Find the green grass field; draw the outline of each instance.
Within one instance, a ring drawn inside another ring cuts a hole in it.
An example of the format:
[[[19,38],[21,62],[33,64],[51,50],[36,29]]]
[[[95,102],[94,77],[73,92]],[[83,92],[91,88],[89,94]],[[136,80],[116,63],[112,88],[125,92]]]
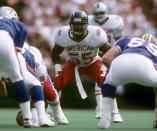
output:
[[[95,112],[93,111],[95,110],[80,110],[68,109],[64,109],[65,114],[70,122],[69,125],[56,125],[55,127],[47,128],[25,128],[17,126],[15,119],[17,111],[17,109],[0,109],[0,131],[19,131],[23,130],[36,131],[100,131],[104,129],[97,129],[96,126],[98,122],[98,120],[94,119]],[[154,130],[152,125],[153,121],[153,111],[151,110],[146,110],[148,111],[143,110],[139,111],[133,110],[121,110],[121,114],[124,120],[124,122],[120,124],[115,124],[111,123],[111,128],[106,130],[113,131],[147,131]]]

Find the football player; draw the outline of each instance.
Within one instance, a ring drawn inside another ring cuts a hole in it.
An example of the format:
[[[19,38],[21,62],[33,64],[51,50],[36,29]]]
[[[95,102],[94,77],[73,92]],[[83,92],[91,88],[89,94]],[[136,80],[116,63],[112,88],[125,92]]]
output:
[[[156,66],[157,62],[157,46],[156,42],[150,42],[147,40],[143,40],[143,39],[131,36],[126,36],[117,41],[116,46],[111,49],[102,57],[103,59],[103,63],[104,63],[106,67],[110,68],[102,87],[103,99],[103,111],[102,116],[97,126],[99,128],[109,128],[110,124],[112,106],[111,105],[113,104],[113,100],[115,97],[115,87],[118,85],[130,83],[135,83],[140,84],[144,86],[152,87],[156,88],[157,86],[157,70]],[[156,119],[154,121],[156,124]]]
[[[156,128],[157,128],[157,88],[152,88],[154,89],[155,97],[155,105],[154,116],[153,127]],[[154,35],[150,34],[144,34],[142,37],[142,39],[149,41],[156,44],[157,46],[157,39]]]
[[[69,24],[70,25],[61,27],[55,34],[54,42],[55,44],[53,49],[51,53],[52,60],[55,66],[56,74],[55,78],[54,79],[54,85],[57,90],[57,91],[61,91],[67,84],[76,78],[76,83],[77,85],[82,98],[86,98],[86,94],[83,89],[81,84],[80,77],[78,77],[82,74],[85,74],[92,78],[93,80],[97,82],[99,86],[101,86],[106,72],[101,69],[102,65],[101,59],[98,54],[99,50],[104,53],[110,48],[105,31],[99,27],[95,26],[88,25],[88,18],[87,14],[83,11],[77,11],[72,14],[72,15],[69,22]],[[62,69],[61,64],[60,54],[64,51],[64,50],[65,48],[66,52],[66,53],[69,59],[67,63],[63,67]]]
[[[42,59],[42,56],[40,51],[36,48],[25,43],[25,45],[21,52],[22,52],[22,56],[18,56],[20,57],[20,64],[22,68],[22,70],[23,76],[27,86],[30,87],[34,86],[35,85],[39,85],[41,86],[41,84],[39,84],[39,82],[42,83],[43,87],[43,89],[46,101],[49,103],[49,114],[51,114],[51,115],[50,119],[52,120],[52,110],[53,112],[53,116],[56,121],[60,124],[68,124],[68,121],[64,115],[64,114],[61,108],[59,99],[58,95],[48,74],[47,71],[46,67]],[[38,123],[38,119],[36,118],[39,118],[39,125],[42,126],[43,124],[44,123],[40,120],[43,118],[46,120],[44,117],[43,113],[41,113],[41,107],[38,109],[39,108],[35,106],[37,110],[38,114],[39,115],[35,115],[37,114],[35,110],[32,110],[34,114],[31,114],[35,117],[33,119],[37,121]],[[50,125],[54,126],[55,123],[52,125],[52,121]],[[43,110],[44,112],[45,114],[45,110]],[[40,105],[41,106],[41,102]],[[19,113],[21,113],[20,111]],[[37,82],[38,80],[38,83]]]
[[[41,84],[40,84],[41,82],[44,88],[44,92],[45,98],[50,105],[49,113],[49,115],[51,110],[51,116],[53,110],[53,116],[58,123],[61,124],[68,124],[68,121],[64,115],[63,111],[62,111],[57,93],[49,76],[47,73],[46,67],[44,63],[43,64],[42,56],[39,50],[36,48],[25,43],[24,46],[21,51],[22,55],[18,55],[19,57],[20,65],[22,70],[21,70],[23,74],[24,80],[26,84],[28,89],[35,86],[41,86]],[[45,116],[45,109],[42,109],[44,104],[44,102],[42,101],[40,101],[40,106],[37,105],[35,101],[35,105],[36,109],[32,109],[33,121],[35,122],[36,126],[52,126],[56,125],[48,120],[47,121],[49,122],[46,122],[47,116]],[[23,118],[21,118],[23,114],[21,113],[23,112],[19,111],[16,119],[18,124],[22,126],[23,126]],[[7,79],[1,79],[1,80],[3,91],[7,93],[5,83],[4,81]],[[10,77],[7,74],[1,71],[0,72],[0,77],[6,78]],[[35,92],[39,95],[40,95],[39,92]],[[50,118],[52,119],[52,115]],[[32,100],[34,100],[33,97]]]
[[[92,25],[98,26],[102,28],[106,33],[108,38],[108,41],[110,44],[112,48],[114,46],[116,41],[122,36],[123,28],[123,20],[120,16],[116,15],[108,15],[107,10],[107,6],[102,2],[98,2],[94,4],[92,11],[93,15],[89,15],[89,24]],[[102,94],[101,89],[96,82],[95,87],[95,93],[97,106],[96,107],[96,118],[98,118],[98,120],[101,116],[102,106]],[[114,101],[112,115],[112,121],[116,123],[119,123],[123,121],[123,120],[119,112],[117,105],[116,98]],[[103,64],[103,69],[106,70],[106,68]]]
[[[17,51],[21,51],[21,47],[22,48],[24,43],[27,36],[27,29],[24,23],[20,22],[17,14],[15,10],[9,7],[5,6],[1,7],[0,8],[0,53],[0,60],[2,61],[0,65],[0,68],[9,75],[10,78],[14,86],[15,90],[16,97],[23,114],[24,122],[24,127],[33,127],[33,124],[31,120],[32,118],[30,107],[29,95],[25,84],[23,78],[21,74],[19,63],[17,56]]]

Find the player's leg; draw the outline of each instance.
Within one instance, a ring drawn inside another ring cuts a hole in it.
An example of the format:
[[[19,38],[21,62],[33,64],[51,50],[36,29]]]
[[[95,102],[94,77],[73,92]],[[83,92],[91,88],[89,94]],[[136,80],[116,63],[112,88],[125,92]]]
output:
[[[153,88],[155,96],[155,105],[154,116],[153,127],[156,128],[157,128],[157,88]]]
[[[115,100],[115,95],[116,87],[111,85],[111,81],[113,85],[115,78],[117,83],[118,81],[119,83],[119,79],[121,78],[116,77],[117,74],[115,73],[121,73],[121,71],[117,71],[121,69],[117,68],[121,65],[117,65],[120,63],[113,63],[111,66],[110,71],[108,73],[102,86],[103,101],[102,104],[103,104],[102,111],[102,116],[97,126],[99,128],[109,128],[111,119],[111,115],[113,110],[113,104],[117,105],[114,100]],[[120,84],[116,84],[118,85]],[[113,73],[114,71],[114,74]],[[114,76],[114,79],[113,77]]]
[[[58,124],[67,124],[69,123],[67,119],[64,114],[60,105],[60,100],[56,90],[54,87],[53,82],[52,84],[51,80],[49,76],[47,76],[47,80],[44,83],[44,91],[45,97],[48,103],[47,113],[48,113],[52,121],[54,119],[56,120]]]
[[[115,123],[119,123],[123,122],[123,120],[120,114],[117,104],[116,98],[115,98],[113,103],[112,116],[112,121]]]
[[[102,94],[103,92],[103,106],[107,105],[107,103],[113,104],[112,103],[110,98],[110,100],[105,98],[107,96],[107,97],[111,97],[114,91],[113,91],[110,93],[107,94],[111,96],[108,96],[105,93],[108,88],[104,88],[108,85],[106,84],[110,85],[108,86],[109,88],[111,84],[116,86],[119,85],[123,85],[129,83],[137,83],[142,85],[156,87],[157,85],[157,72],[154,67],[152,61],[146,57],[136,54],[123,54],[125,55],[121,55],[113,60],[111,65],[110,70],[107,76],[103,85]],[[98,124],[98,128],[108,128],[109,126],[109,119],[105,118],[106,119],[102,118],[101,119]],[[103,109],[103,113],[107,111],[104,107]],[[108,114],[109,112],[111,110],[108,110]],[[123,62],[124,60],[125,62],[125,63]],[[106,127],[105,125],[106,122]]]
[[[39,123],[41,127],[51,127],[55,125],[55,123],[50,120],[45,111],[45,103],[44,98],[43,87],[39,85],[37,86],[38,85],[34,86],[31,88],[31,96],[32,100],[34,103],[34,105],[37,110],[39,119]]]
[[[20,64],[22,71],[25,83],[26,83],[27,87],[28,88],[30,89],[31,97],[33,99],[31,99],[34,104],[34,105],[37,110],[39,121],[39,123],[35,123],[41,126],[50,127],[48,126],[53,126],[56,124],[54,123],[50,120],[46,114],[45,109],[45,105],[44,96],[43,87],[42,87],[40,82],[35,75],[33,69],[30,68],[32,67],[27,68],[27,66],[30,66],[28,65],[26,66],[26,63],[24,58],[19,52],[18,57],[20,61]]]
[[[0,58],[3,62],[0,63],[0,66],[3,70],[5,72],[9,75],[10,78],[13,83],[15,90],[16,97],[19,103],[21,109],[23,113],[23,117],[25,121],[24,124],[25,127],[33,127],[33,125],[31,121],[32,117],[31,110],[30,111],[30,106],[29,95],[26,87],[22,77],[21,75],[19,63],[17,58],[14,46],[13,41],[7,32],[1,31],[0,32]]]
[[[73,64],[69,61],[68,63],[63,66],[62,71],[58,72],[58,74],[59,75],[55,76],[54,81],[54,86],[57,91],[61,91],[64,87],[65,86],[70,82],[75,79],[74,68],[75,68],[74,64]]]
[[[102,93],[101,86],[100,88],[96,82],[95,84],[95,95],[96,101],[96,105],[95,114],[96,112],[95,117],[96,119],[100,119],[102,111]]]
[[[100,60],[97,60],[97,61],[88,67],[87,72],[88,75],[92,77],[91,78],[97,82],[98,82],[99,86],[101,86],[104,79],[105,73],[106,73],[106,69],[104,65],[103,66]],[[116,100],[116,97],[113,104],[112,117],[113,122],[119,123],[123,121],[123,120],[119,112]],[[103,102],[99,103],[102,104],[102,103]]]
[[[113,105],[115,97],[115,92],[116,88],[112,86],[107,83],[104,83],[102,87],[103,100],[102,101],[103,104],[102,109],[102,115],[100,120],[97,126],[99,128],[101,128],[106,129],[110,127],[111,116],[112,112]]]

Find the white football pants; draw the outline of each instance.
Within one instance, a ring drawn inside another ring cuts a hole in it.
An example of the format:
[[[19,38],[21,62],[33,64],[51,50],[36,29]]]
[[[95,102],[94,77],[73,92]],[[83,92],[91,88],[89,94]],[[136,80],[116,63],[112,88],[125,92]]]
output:
[[[111,65],[110,70],[106,78],[105,82],[107,82],[107,83],[115,86],[119,85],[123,85],[129,83],[136,83],[144,86],[157,87],[157,71],[154,67],[152,60],[144,56],[139,54],[132,53],[130,54],[123,54],[117,57],[112,61]]]
[[[32,88],[34,86],[41,86],[41,84],[37,77],[30,72],[27,68],[26,64],[25,59],[21,53],[18,53],[18,57],[20,62],[21,69],[23,76],[24,81],[27,86],[27,88]]]
[[[12,39],[7,31],[0,30],[0,66],[1,70],[5,72],[5,73],[9,75],[10,78],[13,83],[19,81],[23,79],[21,75],[21,73],[18,59],[16,53],[13,39]]]

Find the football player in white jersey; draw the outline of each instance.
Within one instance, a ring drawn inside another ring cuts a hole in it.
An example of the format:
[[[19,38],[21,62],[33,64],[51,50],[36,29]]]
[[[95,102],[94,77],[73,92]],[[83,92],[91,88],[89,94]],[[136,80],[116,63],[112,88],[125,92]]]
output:
[[[144,40],[140,38],[131,36],[126,36],[120,39],[113,48],[108,51],[102,58],[103,58],[103,63],[109,68],[110,68],[102,87],[103,101],[103,109],[102,116],[97,126],[99,128],[105,128],[105,129],[110,127],[111,112],[112,108],[113,100],[115,97],[115,87],[120,84],[135,83],[145,86],[150,87],[154,87],[155,96],[157,93],[157,49],[157,41],[155,37],[149,35],[145,35],[143,36]],[[154,128],[157,128],[157,117],[156,106],[157,108],[156,97],[155,100],[155,115],[153,123]],[[108,92],[110,93],[105,93]]]
[[[98,2],[94,4],[92,11],[93,15],[89,15],[89,24],[92,25],[98,26],[102,28],[106,32],[108,39],[109,44],[110,42],[111,47],[113,47],[114,46],[116,41],[122,36],[123,28],[123,20],[120,16],[116,15],[108,15],[107,12],[107,7],[104,3],[100,2]],[[96,107],[96,118],[100,118],[101,117],[102,109],[102,93],[100,87],[99,87],[96,82],[95,87],[95,93],[97,106]],[[117,105],[116,99],[114,100],[112,116],[112,121],[115,123],[119,123],[123,121],[123,120],[119,112]],[[104,65],[103,69],[106,70],[106,68]],[[101,53],[100,54],[101,56]]]
[[[52,60],[55,66],[56,74],[55,78],[54,79],[54,85],[58,92],[64,88],[65,84],[66,85],[70,82],[76,78],[76,83],[77,85],[82,98],[86,98],[86,94],[83,89],[80,80],[79,75],[84,74],[88,75],[90,77],[95,81],[97,82],[100,88],[106,72],[101,69],[102,65],[101,59],[98,54],[99,50],[104,53],[110,48],[110,46],[107,40],[107,36],[104,30],[99,27],[95,26],[88,25],[88,17],[86,13],[82,11],[77,11],[72,14],[69,24],[69,26],[64,26],[58,30],[55,34],[55,36],[54,41],[55,45],[51,53]],[[65,48],[66,52],[66,53],[69,59],[67,63],[62,68],[61,65],[60,54],[62,53]]]

